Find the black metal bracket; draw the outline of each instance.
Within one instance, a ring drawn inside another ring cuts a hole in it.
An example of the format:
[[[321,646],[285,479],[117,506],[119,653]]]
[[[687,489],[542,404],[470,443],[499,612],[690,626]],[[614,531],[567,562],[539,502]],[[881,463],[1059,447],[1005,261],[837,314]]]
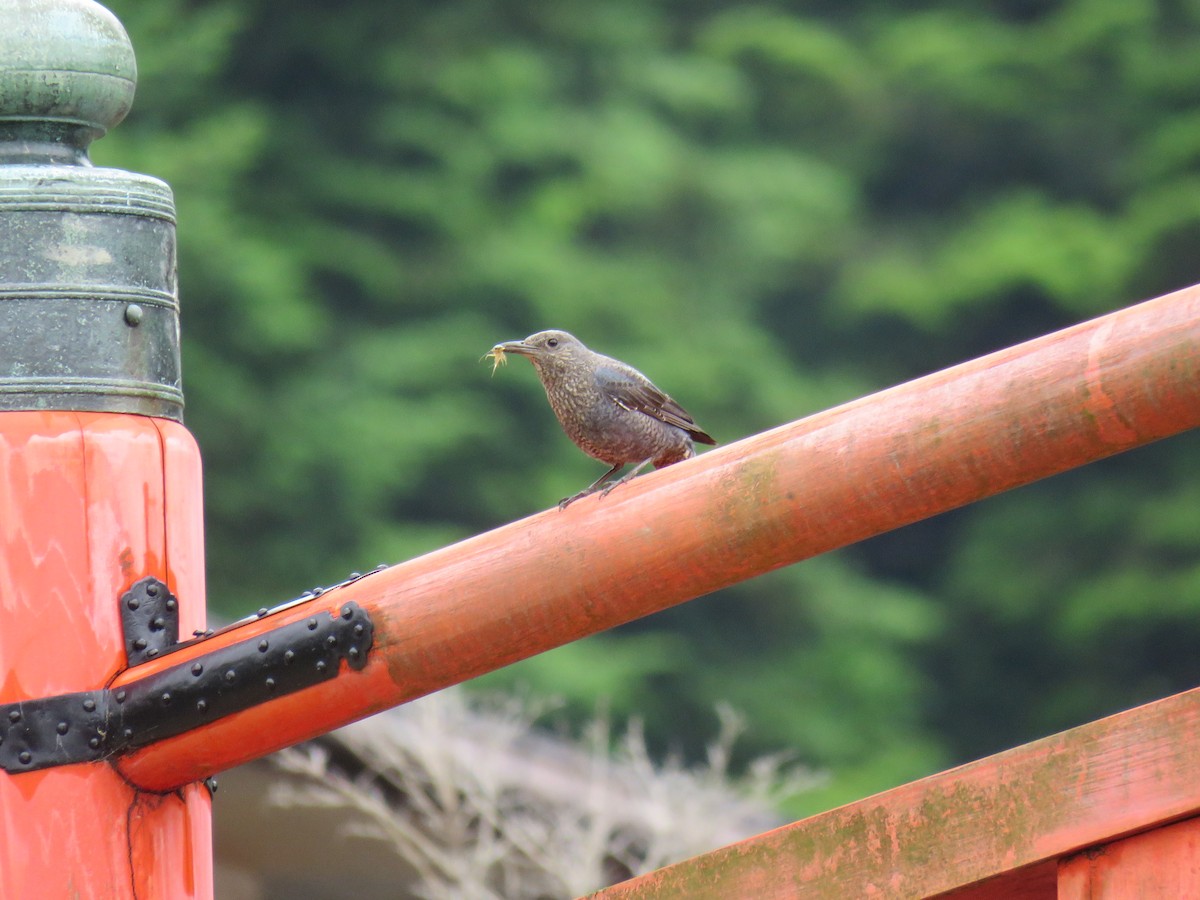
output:
[[[151,576],[137,582],[119,599],[127,662],[130,667],[154,658],[178,642],[179,620],[178,601],[164,583]]]
[[[197,728],[209,722],[337,677],[343,658],[352,671],[364,668],[373,637],[373,626],[367,614],[357,603],[347,602],[336,617],[323,613],[280,627],[252,639],[225,647],[125,686],[113,695],[121,711],[116,720],[120,750],[132,749]]]
[[[352,671],[365,667],[375,631],[367,612],[352,601],[344,604],[337,615],[324,612],[205,654],[117,688],[62,695],[0,705],[0,767],[10,774],[102,759],[182,733],[266,701],[336,678],[343,660]],[[162,635],[172,633],[166,614],[174,599],[160,582],[145,578],[122,597],[122,608],[149,622],[137,635],[149,635],[140,649],[127,624],[126,647],[145,658],[161,655]],[[203,642],[203,638],[169,647],[173,650]]]
[[[97,759],[103,754],[107,736],[107,691],[101,690],[61,695],[0,706],[0,767],[10,773]]]

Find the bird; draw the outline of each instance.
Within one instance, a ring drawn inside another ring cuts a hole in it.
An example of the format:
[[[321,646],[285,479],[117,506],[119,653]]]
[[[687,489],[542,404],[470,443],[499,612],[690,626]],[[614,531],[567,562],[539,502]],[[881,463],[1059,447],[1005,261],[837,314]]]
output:
[[[560,509],[599,490],[603,497],[650,465],[661,468],[695,456],[694,441],[713,446],[718,442],[696,424],[693,418],[675,401],[632,366],[589,349],[580,340],[563,330],[540,331],[522,340],[498,343],[484,356],[493,359],[493,372],[506,361],[505,354],[519,355],[529,359],[541,381],[551,407],[567,436],[585,453],[612,467],[584,490],[559,502]],[[635,467],[619,480],[609,480],[629,463]]]

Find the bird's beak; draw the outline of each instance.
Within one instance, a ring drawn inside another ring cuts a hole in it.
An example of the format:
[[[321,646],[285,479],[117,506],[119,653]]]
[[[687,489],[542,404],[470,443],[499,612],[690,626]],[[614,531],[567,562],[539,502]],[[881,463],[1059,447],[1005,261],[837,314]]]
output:
[[[492,352],[494,353],[498,351],[502,354],[510,353],[530,357],[534,355],[534,349],[521,340],[500,343],[494,346]]]

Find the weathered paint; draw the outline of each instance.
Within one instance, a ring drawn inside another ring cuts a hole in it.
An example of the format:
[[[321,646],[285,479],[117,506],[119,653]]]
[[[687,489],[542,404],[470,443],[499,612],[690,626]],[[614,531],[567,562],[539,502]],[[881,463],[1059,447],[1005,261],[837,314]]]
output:
[[[937,900],[1057,900],[1058,892],[1057,865],[1056,861],[1048,861],[998,875],[960,889],[937,895]]]
[[[169,657],[163,666],[353,600],[371,612],[376,628],[375,648],[365,669],[145,748],[120,760],[120,769],[134,783],[159,791],[173,788],[446,686],[771,570],[1006,490],[1200,425],[1200,287],[1193,287],[932,375],[727,446],[635,480],[610,494],[542,513],[373,575],[312,601]],[[884,816],[879,823],[846,820],[840,827],[857,829],[859,841],[901,842],[902,824]],[[1038,810],[1017,806],[1007,821],[1015,842],[1036,825]],[[948,815],[955,812],[954,798],[929,796]],[[1049,768],[1041,774],[1048,792],[1058,784]],[[930,866],[939,861],[937,848],[927,848]]]
[[[1057,900],[1140,900],[1144,898],[1162,898],[1166,900],[1183,900],[1200,897],[1200,819],[1193,818],[1188,820],[1092,848],[1062,862],[1059,867]]]
[[[137,416],[66,412],[0,412],[0,703],[102,687],[125,665],[117,599],[134,581],[151,574],[168,582],[180,597],[182,630],[186,633],[204,624],[199,455],[187,431],[175,423]],[[206,898],[212,896],[210,807],[207,792],[195,785],[162,797],[138,793],[107,762],[59,767],[16,776],[0,772],[0,897],[143,898]]]
[[[1200,690],[1193,690],[924,779],[657,871],[591,895],[596,900],[725,900],[742,897],[763,900],[877,897],[898,900],[947,894],[955,900],[992,900],[997,897],[1054,900],[1054,862],[1084,848],[1200,811]],[[1113,866],[1078,859],[1061,869],[1078,885],[1097,885],[1107,878],[1126,885],[1107,869],[1121,869],[1144,845],[1140,878],[1149,879],[1149,859],[1166,841],[1143,835],[1120,843],[1124,856],[1113,850]],[[1115,900],[1119,898],[1200,896],[1200,880],[1183,881],[1191,890],[1152,892],[1060,893],[1061,900]],[[1197,831],[1173,841],[1161,860],[1189,860],[1195,873]],[[1159,884],[1178,883],[1162,875]]]

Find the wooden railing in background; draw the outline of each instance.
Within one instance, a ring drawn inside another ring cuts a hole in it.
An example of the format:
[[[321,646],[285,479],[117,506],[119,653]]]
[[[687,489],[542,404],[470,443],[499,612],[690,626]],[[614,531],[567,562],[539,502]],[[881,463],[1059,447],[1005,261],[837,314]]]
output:
[[[1197,688],[877,795],[592,894],[592,900],[731,900],[735,898],[837,900],[874,897],[893,900],[939,896],[949,900],[1177,900],[1200,897],[1200,817],[1200,787],[1200,692]]]

